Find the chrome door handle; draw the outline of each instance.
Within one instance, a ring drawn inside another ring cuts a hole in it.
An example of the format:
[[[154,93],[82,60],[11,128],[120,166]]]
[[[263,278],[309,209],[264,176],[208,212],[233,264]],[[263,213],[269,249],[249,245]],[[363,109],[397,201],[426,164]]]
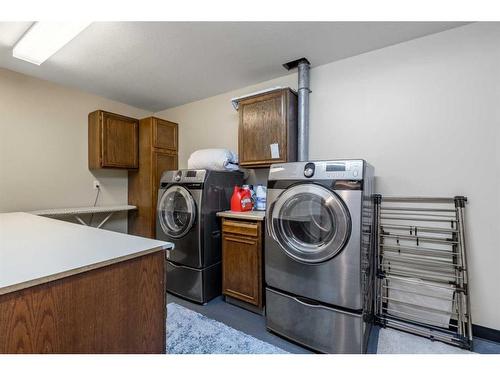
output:
[[[174,268],[181,268],[190,270],[199,271],[198,269],[192,267],[180,265],[176,265],[170,261],[167,260],[167,263]]]
[[[273,203],[271,204],[270,204],[267,211],[266,212],[266,218],[265,216],[266,222],[266,227],[268,234],[272,238],[276,241],[277,241],[277,239],[272,228],[272,211],[274,207],[274,203]]]
[[[303,305],[308,307],[319,308],[324,307],[318,304],[314,304],[308,303],[302,300],[301,298],[297,297],[293,297],[294,300],[299,303]]]
[[[347,311],[340,311],[336,309],[326,306],[319,304],[312,304],[305,302],[298,297],[293,297],[291,298],[300,304],[301,304],[308,307],[321,309],[338,313],[340,312],[343,314],[354,316],[359,316],[355,314]]]

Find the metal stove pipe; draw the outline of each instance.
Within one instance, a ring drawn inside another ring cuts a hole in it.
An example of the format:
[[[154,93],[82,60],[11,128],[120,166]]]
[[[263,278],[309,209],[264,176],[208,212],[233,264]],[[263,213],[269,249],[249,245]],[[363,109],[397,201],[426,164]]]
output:
[[[305,57],[282,65],[289,70],[298,67],[298,137],[297,142],[298,161],[309,161],[309,104],[310,84],[310,76],[309,72],[310,68],[310,63]]]

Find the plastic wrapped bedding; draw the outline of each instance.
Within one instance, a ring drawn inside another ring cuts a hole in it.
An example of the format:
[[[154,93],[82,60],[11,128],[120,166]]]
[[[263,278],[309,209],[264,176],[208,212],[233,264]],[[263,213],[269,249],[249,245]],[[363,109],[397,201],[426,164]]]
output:
[[[239,170],[238,162],[238,158],[236,154],[229,150],[220,148],[213,148],[211,149],[203,149],[193,152],[188,159],[188,169],[205,169],[223,171]]]

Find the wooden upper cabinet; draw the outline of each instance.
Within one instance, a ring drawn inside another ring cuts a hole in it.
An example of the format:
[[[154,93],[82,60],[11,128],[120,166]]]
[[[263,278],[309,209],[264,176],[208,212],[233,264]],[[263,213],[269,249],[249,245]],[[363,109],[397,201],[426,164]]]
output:
[[[153,143],[154,147],[159,148],[177,151],[178,147],[178,135],[177,133],[178,125],[175,123],[160,119],[156,118],[152,118],[153,132]]]
[[[238,140],[239,160],[240,166],[251,167],[267,167],[274,163],[297,161],[297,95],[289,88],[272,91],[247,98],[239,102],[239,131]]]
[[[139,121],[136,119],[100,110],[89,113],[88,122],[88,135],[89,169],[109,168],[126,169],[137,169],[139,164],[139,152],[138,148],[139,140]]]

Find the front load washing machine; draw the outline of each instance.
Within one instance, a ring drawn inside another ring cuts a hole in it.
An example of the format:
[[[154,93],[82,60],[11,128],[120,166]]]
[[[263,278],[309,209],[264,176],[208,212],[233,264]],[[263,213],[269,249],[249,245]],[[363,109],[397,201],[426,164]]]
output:
[[[179,170],[164,172],[161,178],[157,209],[157,239],[172,242],[175,246],[174,251],[170,252],[167,261],[167,291],[198,303],[204,303],[221,294],[221,236],[220,223],[215,213],[230,209],[230,198],[235,185],[241,185],[243,178],[243,173],[237,171],[231,172],[204,170]]]
[[[365,353],[371,325],[374,275],[373,271],[374,253],[373,239],[374,235],[372,206],[373,168],[363,160],[333,160],[328,161],[298,162],[272,165],[269,174],[267,192],[265,267],[266,293],[266,317],[268,329],[319,352],[332,353]]]

